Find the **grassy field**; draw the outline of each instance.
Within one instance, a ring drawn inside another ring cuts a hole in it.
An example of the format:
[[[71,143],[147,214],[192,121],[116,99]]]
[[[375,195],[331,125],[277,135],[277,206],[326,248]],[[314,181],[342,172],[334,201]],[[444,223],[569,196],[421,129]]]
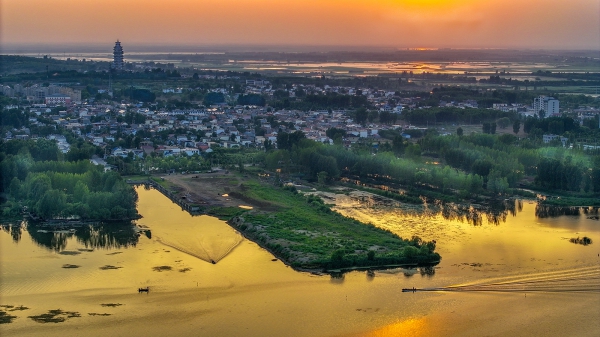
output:
[[[417,238],[409,240],[403,239],[392,233],[370,224],[366,224],[350,219],[330,210],[319,197],[306,197],[296,193],[293,189],[279,188],[255,182],[247,182],[240,188],[242,196],[255,204],[269,204],[272,211],[247,211],[233,218],[229,222],[246,236],[271,251],[277,256],[294,267],[304,269],[322,269],[326,270],[359,267],[379,267],[388,265],[411,264],[429,264],[439,262],[440,256],[433,252],[436,244],[422,242]]]

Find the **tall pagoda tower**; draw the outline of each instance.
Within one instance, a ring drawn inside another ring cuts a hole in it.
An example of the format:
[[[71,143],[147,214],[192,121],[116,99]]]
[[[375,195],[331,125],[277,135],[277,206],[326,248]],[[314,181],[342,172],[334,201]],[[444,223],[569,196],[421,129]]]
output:
[[[113,69],[118,70],[120,71],[124,69],[124,62],[123,57],[124,59],[124,54],[123,49],[120,43],[121,42],[117,40],[113,49],[113,63],[112,65]]]

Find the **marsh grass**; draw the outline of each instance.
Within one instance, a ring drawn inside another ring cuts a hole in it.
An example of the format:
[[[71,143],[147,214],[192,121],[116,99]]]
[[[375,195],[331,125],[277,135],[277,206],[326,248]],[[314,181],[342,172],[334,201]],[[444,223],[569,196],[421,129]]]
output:
[[[586,236],[585,236],[582,238],[578,237],[569,239],[569,240],[571,243],[580,244],[586,246],[593,243],[592,239]]]
[[[60,323],[65,321],[70,318],[81,317],[80,313],[76,312],[68,311],[63,311],[60,309],[53,310],[49,310],[48,313],[42,314],[41,315],[27,316],[36,322],[41,323]]]
[[[80,267],[79,265],[65,264],[61,267],[67,269],[75,269]]]
[[[167,271],[171,271],[173,268],[170,266],[166,266],[167,265],[163,266],[156,266],[151,269],[154,271],[160,272]]]
[[[12,323],[15,318],[16,320],[17,316],[10,315],[4,311],[0,311],[0,324],[5,324]]]
[[[213,207],[207,211],[207,214],[222,219],[227,220],[235,216],[237,216],[247,211],[238,207]]]
[[[106,265],[101,267],[98,269],[105,270],[113,270],[120,269],[123,267],[114,266],[110,265]]]
[[[266,247],[283,260],[295,267],[332,269],[362,266],[376,266],[419,263],[423,264],[439,262],[440,256],[429,248],[435,249],[435,245],[429,245],[419,240],[405,240],[387,230],[349,218],[331,210],[319,197],[313,196],[308,197],[279,188],[252,182],[246,182],[242,193],[249,198],[265,201],[280,206],[275,212],[250,211],[239,216],[244,221],[230,221],[251,239]]]

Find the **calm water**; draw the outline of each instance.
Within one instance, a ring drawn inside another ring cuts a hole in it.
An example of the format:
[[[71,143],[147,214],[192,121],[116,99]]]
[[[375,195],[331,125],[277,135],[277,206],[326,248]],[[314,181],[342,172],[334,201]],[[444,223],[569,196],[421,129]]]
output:
[[[600,261],[598,243],[587,246],[572,244],[567,239],[581,235],[600,241],[600,223],[585,216],[536,217],[534,204],[524,203],[513,206],[511,212],[480,215],[477,221],[432,207],[422,210],[402,211],[396,206],[359,202],[351,196],[333,195],[339,212],[389,229],[403,236],[418,235],[427,240],[436,239],[443,261],[435,268],[389,270],[376,272],[374,277],[358,271],[335,278],[295,272],[253,243],[244,239],[224,222],[208,216],[192,217],[156,191],[139,188],[139,212],[145,217],[137,222],[138,230],[116,225],[47,233],[32,227],[5,229],[0,234],[1,270],[0,303],[8,314],[17,317],[12,323],[0,325],[2,335],[31,336],[111,335],[145,336],[183,335],[195,336],[369,336],[410,335],[418,336],[545,335],[596,335],[600,329]],[[39,323],[27,317],[43,314],[55,309],[79,313],[59,323]],[[440,288],[445,291],[402,293],[401,288]],[[150,287],[150,294],[137,294],[138,287]],[[28,310],[13,310],[22,304]]]
[[[553,64],[541,62],[422,62],[415,61],[399,62],[376,61],[372,62],[354,62],[350,61],[334,62],[289,62],[262,60],[229,60],[229,62],[215,61],[193,61],[195,56],[203,54],[223,54],[218,52],[197,53],[193,52],[126,52],[125,59],[129,62],[145,62],[172,63],[181,67],[194,67],[206,70],[259,71],[303,74],[322,73],[345,75],[371,75],[410,72],[417,74],[428,72],[451,74],[463,74],[467,73],[478,78],[486,78],[497,71],[508,71],[510,77],[514,78],[534,80],[535,76],[531,77],[531,73],[540,70],[554,70],[578,72],[591,71],[584,66],[564,64]],[[19,53],[25,56],[39,57],[46,55],[59,60],[72,59],[94,61],[113,62],[113,57],[110,49],[102,53],[42,53]],[[482,77],[477,74],[484,74]]]

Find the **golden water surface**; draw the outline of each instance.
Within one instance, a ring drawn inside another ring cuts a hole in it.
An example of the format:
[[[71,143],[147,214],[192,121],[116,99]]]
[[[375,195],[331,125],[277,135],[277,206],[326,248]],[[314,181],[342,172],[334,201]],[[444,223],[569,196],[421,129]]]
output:
[[[0,334],[8,336],[453,336],[583,336],[597,336],[600,329],[600,272],[599,241],[588,246],[573,244],[567,238],[587,236],[600,241],[600,223],[584,216],[567,216],[539,219],[534,215],[535,205],[524,203],[521,211],[497,223],[484,221],[478,225],[433,214],[426,216],[404,212],[394,207],[369,207],[340,197],[335,208],[340,212],[389,229],[403,236],[418,235],[427,240],[435,239],[443,261],[434,269],[401,269],[376,272],[374,277],[358,271],[335,278],[296,272],[216,218],[205,216],[192,217],[155,190],[138,189],[138,209],[143,218],[136,224],[149,232],[126,244],[103,239],[101,234],[84,241],[71,233],[31,233],[25,229],[18,240],[6,230],[0,233],[1,273],[0,304],[6,306],[0,309],[15,317],[12,323],[0,324]],[[29,318],[56,309],[79,313],[58,323],[40,323]],[[400,289],[413,287],[439,290],[403,293]],[[149,287],[149,293],[137,293],[140,288]],[[38,236],[52,238],[44,244]],[[66,263],[79,268],[62,268]],[[21,305],[29,309],[13,310]]]

